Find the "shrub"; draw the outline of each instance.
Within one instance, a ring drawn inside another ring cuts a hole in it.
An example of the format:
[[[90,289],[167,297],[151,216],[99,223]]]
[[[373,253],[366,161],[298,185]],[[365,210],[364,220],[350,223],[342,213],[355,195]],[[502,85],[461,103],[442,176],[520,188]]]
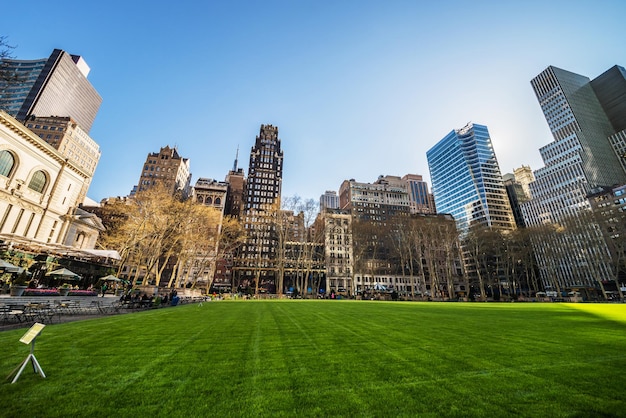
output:
[[[29,288],[24,291],[23,296],[58,296],[60,295],[57,289],[51,288],[53,289],[45,289]]]
[[[70,290],[68,294],[68,296],[97,296],[97,294],[95,291],[87,290]]]

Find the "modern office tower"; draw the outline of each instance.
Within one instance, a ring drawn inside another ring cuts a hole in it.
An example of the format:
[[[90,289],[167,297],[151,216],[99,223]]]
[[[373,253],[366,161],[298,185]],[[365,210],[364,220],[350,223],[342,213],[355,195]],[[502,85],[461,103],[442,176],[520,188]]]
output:
[[[14,72],[16,81],[8,83],[0,80],[0,108],[21,121],[25,121],[29,116],[69,116],[84,130],[89,133],[103,99],[87,79],[90,69],[82,58],[77,55],[72,55],[56,48],[49,57],[37,60],[3,60],[5,70]]]
[[[501,230],[510,230],[515,228],[514,219],[490,136],[486,126],[469,123],[465,127],[452,131],[427,152],[428,161],[437,213],[448,213],[454,217],[460,234],[466,233],[471,225],[478,224]]]
[[[340,209],[351,211],[352,216],[360,220],[366,220],[376,222],[384,222],[397,215],[410,215],[410,207],[409,194],[407,188],[407,183],[397,176],[381,176],[373,183],[364,183],[356,182],[354,179],[346,180],[341,184],[339,191],[339,201]]]
[[[327,191],[322,195],[320,197],[320,213],[323,213],[325,209],[339,209],[339,198],[336,191]]]
[[[140,176],[137,193],[145,191],[158,184],[163,184],[171,194],[180,193],[182,198],[187,198],[190,194],[190,186],[191,176],[189,159],[181,157],[176,148],[171,148],[168,146],[161,148],[158,153],[149,153]]]
[[[623,67],[615,65],[595,79],[591,81],[591,85],[596,95],[613,128],[616,133],[626,130],[626,71]]]
[[[12,116],[16,117],[30,91],[36,82],[48,59],[26,61],[20,60],[21,61],[6,59],[1,61],[0,64],[3,74],[7,74],[6,79],[0,79],[0,110],[3,110]]]
[[[246,181],[243,169],[238,167],[238,149],[237,152],[233,167],[226,176],[225,181],[228,185],[226,199],[225,207],[224,211],[226,215],[232,216],[238,219],[241,219],[243,213]]]
[[[545,166],[534,173],[536,180],[530,184],[532,199],[521,206],[527,226],[554,225],[561,231],[550,243],[546,239],[538,240],[534,245],[543,285],[559,289],[597,287],[599,281],[610,280],[612,275],[610,264],[601,260],[596,254],[607,254],[607,249],[596,228],[583,228],[576,218],[592,208],[588,196],[592,191],[626,183],[626,173],[615,146],[626,128],[626,84],[623,67],[614,66],[591,82],[587,77],[551,66],[530,81],[555,141],[539,149]]]
[[[43,140],[52,146],[76,165],[84,170],[89,174],[93,176],[101,154],[99,146],[72,118],[52,116],[48,117],[40,117],[32,116],[23,124]]]
[[[590,82],[598,98],[612,125],[615,132],[613,135],[609,136],[609,140],[624,171],[626,172],[626,70],[622,67],[618,66],[614,66],[598,77]]]
[[[530,185],[532,200],[521,206],[528,226],[559,222],[564,218],[574,215],[582,209],[589,209],[588,194],[595,188],[626,183],[626,174],[612,145],[608,139],[626,128],[626,98],[613,95],[621,90],[626,93],[626,87],[620,87],[619,78],[623,80],[624,68],[615,66],[593,81],[584,76],[550,66],[530,82],[534,90],[555,141],[539,149],[545,166],[535,171],[535,181]]]
[[[403,181],[407,182],[409,194],[410,206],[410,210],[411,214],[421,213],[422,214],[435,214],[436,210],[433,195],[428,190],[428,183],[424,181],[421,175],[411,174],[407,174],[401,178]]]
[[[270,125],[261,125],[255,144],[251,149],[248,176],[245,190],[244,213],[243,223],[247,232],[247,238],[235,261],[235,272],[238,276],[239,288],[255,292],[262,291],[272,293],[276,292],[276,252],[277,242],[276,229],[273,223],[280,208],[282,179],[283,155],[281,148],[281,141],[278,136],[278,127]]]
[[[626,130],[623,130],[609,137],[610,142],[619,160],[623,170],[626,172]]]

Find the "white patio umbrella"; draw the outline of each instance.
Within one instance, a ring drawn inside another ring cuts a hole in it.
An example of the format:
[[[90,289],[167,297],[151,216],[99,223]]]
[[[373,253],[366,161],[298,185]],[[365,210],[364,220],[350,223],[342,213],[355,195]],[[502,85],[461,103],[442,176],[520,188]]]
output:
[[[22,269],[20,267],[16,266],[15,265],[4,260],[0,259],[0,270],[4,270],[8,272],[18,272]]]
[[[67,280],[79,280],[80,276],[77,274],[65,268],[62,268],[46,273],[46,276],[58,276],[63,278]]]
[[[118,282],[122,282],[123,280],[113,275],[108,275],[99,279],[101,281],[109,281]]]

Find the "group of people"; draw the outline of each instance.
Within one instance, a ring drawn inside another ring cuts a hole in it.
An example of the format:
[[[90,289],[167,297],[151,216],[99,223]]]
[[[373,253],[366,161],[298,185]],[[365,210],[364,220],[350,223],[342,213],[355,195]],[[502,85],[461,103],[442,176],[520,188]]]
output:
[[[123,294],[120,298],[120,302],[124,304],[128,304],[132,306],[153,307],[170,304],[174,306],[178,304],[179,298],[175,289],[170,292],[170,293],[163,296],[157,293],[151,297],[146,293],[142,293],[129,291]]]

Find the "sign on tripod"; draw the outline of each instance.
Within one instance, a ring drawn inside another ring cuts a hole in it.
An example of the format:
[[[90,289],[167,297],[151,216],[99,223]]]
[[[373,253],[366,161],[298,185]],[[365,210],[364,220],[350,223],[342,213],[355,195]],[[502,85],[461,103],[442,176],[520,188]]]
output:
[[[41,332],[46,325],[39,323],[35,323],[22,337],[19,341],[25,344],[31,344],[31,348],[30,353],[24,361],[17,367],[11,373],[7,378],[7,381],[19,367],[19,370],[11,383],[15,383],[18,379],[29,361],[32,361],[33,369],[36,374],[38,373],[44,378],[46,377],[34,354],[34,349],[36,338]]]

